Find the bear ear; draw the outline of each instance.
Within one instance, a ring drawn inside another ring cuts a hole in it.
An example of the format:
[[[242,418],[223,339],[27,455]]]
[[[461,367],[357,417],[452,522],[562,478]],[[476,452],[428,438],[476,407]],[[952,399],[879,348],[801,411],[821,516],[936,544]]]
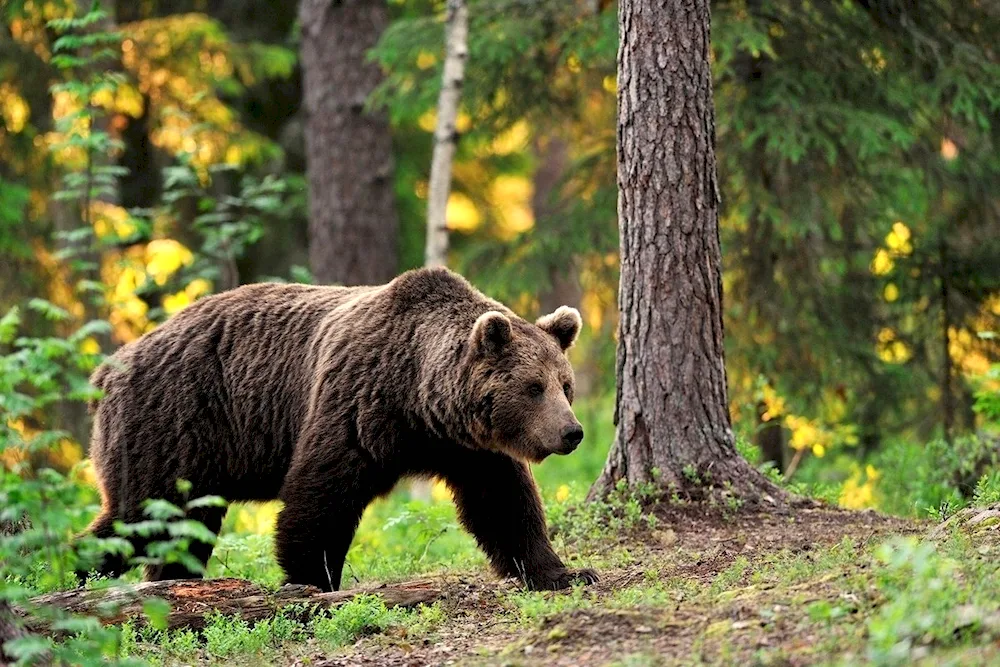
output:
[[[551,314],[543,316],[536,320],[536,325],[546,332],[555,337],[563,352],[573,345],[576,340],[582,326],[582,319],[578,309],[566,306],[561,306]]]
[[[507,316],[497,311],[489,311],[478,317],[474,325],[471,338],[473,346],[492,354],[499,354],[511,340],[512,332],[511,323]]]

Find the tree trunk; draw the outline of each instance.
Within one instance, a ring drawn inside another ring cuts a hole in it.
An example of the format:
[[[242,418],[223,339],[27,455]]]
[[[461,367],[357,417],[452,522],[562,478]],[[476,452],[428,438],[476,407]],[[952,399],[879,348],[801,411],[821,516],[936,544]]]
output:
[[[3,648],[5,643],[22,637],[25,633],[9,604],[6,600],[0,600],[0,667],[10,664],[14,664],[13,657],[7,654]]]
[[[384,283],[393,278],[398,270],[398,225],[394,194],[392,142],[388,120],[384,114],[365,111],[366,99],[380,80],[379,66],[366,60],[367,51],[374,46],[389,21],[385,0],[302,0],[299,13],[302,30],[301,55],[304,79],[304,104],[306,112],[306,148],[310,195],[310,265],[316,282],[351,285]]]
[[[425,253],[425,266],[447,266],[448,234],[446,214],[450,190],[452,165],[457,143],[456,122],[463,83],[468,41],[468,10],[464,0],[448,0],[446,23],[446,52],[441,90],[438,103],[434,146],[428,191],[428,214]]]
[[[781,502],[784,494],[736,453],[729,415],[723,344],[721,257],[718,223],[719,198],[714,151],[714,117],[709,59],[710,0],[622,0],[619,6],[620,43],[618,57],[618,168],[621,275],[619,295],[620,329],[617,364],[616,436],[604,471],[591,492],[596,496],[608,491],[621,479],[633,483],[653,481],[695,497],[705,497],[707,490],[733,496],[746,506]]]
[[[445,61],[443,65],[442,84],[438,102],[433,154],[428,189],[428,207],[425,252],[425,267],[446,266],[448,250],[447,205],[449,199],[453,160],[457,144],[457,132],[456,123],[464,77],[468,38],[468,12],[465,0],[448,0],[445,27]],[[428,479],[414,479],[410,485],[411,498],[430,502],[433,482]]]

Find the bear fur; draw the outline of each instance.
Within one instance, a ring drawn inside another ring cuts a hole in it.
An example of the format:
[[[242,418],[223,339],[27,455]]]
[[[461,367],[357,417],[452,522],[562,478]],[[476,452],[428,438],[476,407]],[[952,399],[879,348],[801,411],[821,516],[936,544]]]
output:
[[[276,556],[290,583],[311,584],[328,591],[338,589],[344,559],[365,507],[404,477],[437,476],[450,486],[462,524],[474,535],[498,576],[519,578],[531,589],[552,589],[597,580],[592,570],[567,570],[548,540],[541,501],[527,463],[574,450],[584,435],[571,409],[575,377],[565,355],[582,326],[578,311],[565,306],[531,324],[479,292],[457,274],[442,268],[411,271],[382,286],[344,287],[257,283],[199,300],[150,333],[118,350],[91,378],[104,395],[96,404],[91,450],[104,504],[90,531],[101,538],[114,535],[113,521],[138,522],[145,498],[178,499],[177,479],[192,482],[191,497],[216,494],[230,501],[284,501],[276,526]],[[146,569],[147,580],[196,577],[180,564]],[[215,533],[220,529],[224,508],[199,508],[194,516]],[[108,556],[98,571],[114,577],[124,568],[120,559]],[[196,543],[191,552],[206,563],[212,547]],[[137,555],[146,546],[133,537]]]

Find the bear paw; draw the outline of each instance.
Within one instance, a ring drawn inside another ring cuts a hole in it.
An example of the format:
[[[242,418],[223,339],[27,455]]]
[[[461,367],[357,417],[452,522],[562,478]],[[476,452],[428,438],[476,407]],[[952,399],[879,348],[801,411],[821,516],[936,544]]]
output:
[[[589,585],[597,582],[599,578],[595,570],[589,568],[574,570],[563,568],[533,575],[528,577],[525,583],[530,590],[559,590],[569,588],[578,583]]]

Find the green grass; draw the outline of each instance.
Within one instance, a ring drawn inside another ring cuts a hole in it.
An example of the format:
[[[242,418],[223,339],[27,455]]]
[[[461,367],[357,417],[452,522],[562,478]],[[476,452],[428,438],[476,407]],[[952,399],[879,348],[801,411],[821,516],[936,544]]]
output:
[[[439,605],[422,605],[413,610],[387,609],[379,596],[362,595],[335,609],[312,616],[306,623],[298,619],[297,609],[287,609],[268,619],[249,624],[241,619],[216,613],[209,616],[206,627],[199,632],[188,630],[163,631],[129,622],[121,627],[120,656],[133,657],[154,664],[167,664],[197,661],[221,664],[241,662],[248,658],[268,662],[278,661],[281,656],[293,653],[305,642],[310,641],[322,650],[335,650],[366,636],[375,635],[394,628],[412,638],[429,636],[446,620]]]

